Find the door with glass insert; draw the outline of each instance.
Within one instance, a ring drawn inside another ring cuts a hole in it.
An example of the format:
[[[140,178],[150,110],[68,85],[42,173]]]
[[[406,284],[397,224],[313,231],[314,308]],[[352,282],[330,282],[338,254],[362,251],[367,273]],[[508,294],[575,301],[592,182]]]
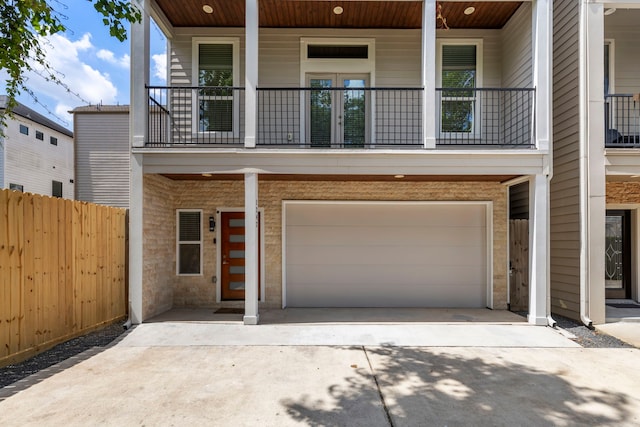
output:
[[[245,217],[244,212],[221,212],[220,220],[221,234],[220,250],[221,256],[221,300],[244,300],[245,296]],[[258,295],[260,295],[260,276],[258,276]],[[258,248],[260,248],[260,230],[259,232],[258,243]],[[258,258],[260,261],[260,249]]]
[[[370,115],[369,109],[370,98],[369,93],[365,89],[368,85],[368,76],[359,74],[308,74],[307,79],[307,84],[310,89],[307,95],[307,139],[312,147],[341,147],[352,148],[363,147],[369,141]]]
[[[624,299],[630,297],[630,288],[629,283],[631,271],[630,260],[630,251],[631,247],[630,242],[630,212],[622,210],[607,210],[606,214],[605,231],[605,297],[609,299]]]

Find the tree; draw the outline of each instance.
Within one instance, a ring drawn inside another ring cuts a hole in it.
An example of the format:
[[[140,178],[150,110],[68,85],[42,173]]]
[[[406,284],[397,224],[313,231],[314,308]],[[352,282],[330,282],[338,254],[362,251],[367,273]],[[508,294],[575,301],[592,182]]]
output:
[[[2,49],[0,49],[0,69],[5,70],[8,75],[6,82],[7,100],[8,108],[0,113],[0,125],[4,128],[6,116],[16,104],[16,97],[23,92],[34,95],[29,88],[25,86],[24,73],[28,71],[33,71],[36,64],[43,69],[38,71],[47,81],[65,86],[64,82],[58,76],[56,72],[47,62],[42,46],[43,39],[54,34],[67,31],[62,21],[65,16],[54,7],[66,7],[61,0],[0,0],[0,37]],[[140,10],[128,0],[86,0],[93,3],[94,7],[103,17],[103,23],[108,26],[111,35],[121,41],[126,40],[127,36],[126,23],[140,22],[142,16]]]

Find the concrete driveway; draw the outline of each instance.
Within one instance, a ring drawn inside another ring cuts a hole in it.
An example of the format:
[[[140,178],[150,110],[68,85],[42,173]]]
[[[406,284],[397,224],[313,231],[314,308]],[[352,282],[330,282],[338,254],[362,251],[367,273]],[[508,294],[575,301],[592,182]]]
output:
[[[497,323],[440,325],[461,328],[447,330],[447,334],[461,333],[468,326],[483,336],[522,335],[520,342],[544,341],[544,334],[557,345],[539,345],[430,346],[377,343],[375,327],[386,326],[402,330],[412,324],[333,324],[335,334],[308,330],[308,337],[298,330],[296,342],[276,343],[287,335],[280,328],[303,326],[299,324],[279,324],[245,327],[227,320],[221,322],[173,321],[144,324],[133,329],[119,343],[48,378],[0,402],[0,426],[51,425],[178,426],[185,425],[260,426],[314,425],[319,426],[345,426],[568,425],[640,425],[640,349],[582,349],[553,329],[517,324]],[[323,345],[316,332],[330,337],[340,334],[340,325],[356,330],[351,337],[367,337],[373,344],[345,345]],[[265,345],[258,341],[235,345],[239,329],[277,344]],[[512,326],[512,332],[481,332]]]

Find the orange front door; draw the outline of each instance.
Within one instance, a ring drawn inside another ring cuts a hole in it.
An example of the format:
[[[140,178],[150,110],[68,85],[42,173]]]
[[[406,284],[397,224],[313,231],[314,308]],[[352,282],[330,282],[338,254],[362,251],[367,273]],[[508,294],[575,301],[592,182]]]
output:
[[[244,300],[245,296],[245,217],[244,212],[221,212],[221,240],[220,244],[221,258],[221,300]],[[258,295],[260,295],[260,276],[258,276]],[[258,232],[258,248],[260,248],[260,230]],[[259,250],[258,260],[260,260],[260,249]]]

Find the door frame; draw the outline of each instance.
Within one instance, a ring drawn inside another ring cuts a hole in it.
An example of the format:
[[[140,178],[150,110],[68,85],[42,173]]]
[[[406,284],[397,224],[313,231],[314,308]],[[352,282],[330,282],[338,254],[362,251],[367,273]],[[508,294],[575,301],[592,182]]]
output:
[[[222,226],[221,215],[224,212],[246,212],[243,207],[220,207],[216,209],[216,241],[214,246],[216,254],[216,278],[215,282],[216,288],[216,303],[239,302],[237,301],[229,301],[221,299],[222,263],[222,256],[220,248],[222,235],[221,230]],[[258,208],[260,220],[260,234],[259,238],[260,244],[259,252],[260,254],[259,258],[260,280],[259,288],[260,288],[259,302],[263,302],[266,300],[265,283],[265,261],[264,263],[265,253],[264,224],[264,208]]]
[[[494,305],[493,293],[494,289],[494,246],[493,242],[494,238],[493,219],[493,202],[485,200],[475,201],[400,201],[385,200],[383,201],[369,200],[355,201],[351,200],[282,200],[281,209],[281,243],[282,259],[281,263],[282,275],[282,297],[281,306],[283,310],[287,305],[287,255],[286,250],[287,238],[286,234],[287,218],[287,205],[304,204],[367,204],[372,205],[391,204],[396,205],[400,204],[409,205],[434,205],[439,204],[452,205],[481,205],[485,207],[485,220],[486,234],[485,238],[486,262],[485,292],[486,296],[486,308],[493,309]]]
[[[344,124],[344,96],[339,96],[345,93],[331,90],[331,104],[332,108],[331,121],[331,140],[328,148],[352,148],[344,146],[344,128],[339,126],[337,122],[338,118],[338,111],[342,112],[342,119]],[[305,87],[311,87],[310,81],[313,79],[324,80],[330,80],[334,82],[333,88],[344,87],[343,80],[348,79],[365,81],[365,87],[371,87],[370,82],[370,77],[368,73],[320,73],[308,72],[305,77]],[[365,102],[365,121],[364,146],[374,146],[371,138],[372,130],[372,102],[373,92],[364,90]],[[305,121],[311,124],[311,109],[309,107],[311,101],[309,96],[305,101],[306,116]],[[311,141],[310,126],[307,126],[306,133],[304,141]],[[356,87],[351,90],[358,90]]]
[[[630,298],[636,301],[640,300],[640,204],[606,204],[606,211],[618,211],[622,210],[629,211],[630,215],[630,230],[628,234],[630,241],[630,277],[629,281],[630,293]],[[603,243],[602,252],[603,261],[606,248]],[[604,288],[604,276],[602,284]],[[606,231],[603,228],[602,233]],[[607,299],[605,295],[605,300]]]

